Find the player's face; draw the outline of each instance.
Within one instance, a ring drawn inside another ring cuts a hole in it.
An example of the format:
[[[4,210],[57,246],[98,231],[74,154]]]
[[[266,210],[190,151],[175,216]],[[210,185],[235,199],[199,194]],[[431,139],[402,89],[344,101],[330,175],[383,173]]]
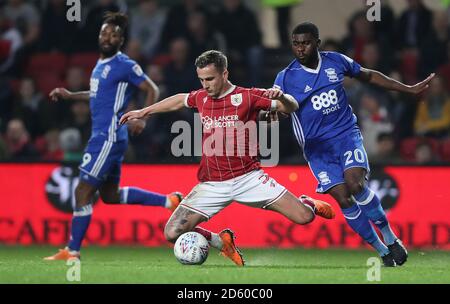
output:
[[[197,68],[197,74],[202,86],[207,92],[210,97],[216,98],[220,96],[223,92],[223,90],[228,79],[228,71],[226,70],[222,73],[216,68],[214,64],[210,64],[203,68]]]
[[[123,36],[120,27],[110,24],[103,24],[99,36],[99,46],[101,54],[106,58],[110,57],[118,52],[123,42]]]
[[[309,33],[305,33],[299,34],[292,35],[292,51],[299,62],[303,65],[308,65],[311,61],[311,59],[314,59],[317,53],[317,49],[320,42],[320,40],[315,38]]]

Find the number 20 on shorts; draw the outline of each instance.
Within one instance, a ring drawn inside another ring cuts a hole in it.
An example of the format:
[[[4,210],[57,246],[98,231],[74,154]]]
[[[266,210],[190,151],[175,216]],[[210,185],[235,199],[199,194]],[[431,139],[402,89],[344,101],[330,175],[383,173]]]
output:
[[[353,151],[348,151],[344,153],[344,155],[346,158],[345,166],[346,166],[353,163],[354,162],[353,158],[359,163],[364,163],[365,161],[365,156],[364,152],[360,149],[356,149]]]

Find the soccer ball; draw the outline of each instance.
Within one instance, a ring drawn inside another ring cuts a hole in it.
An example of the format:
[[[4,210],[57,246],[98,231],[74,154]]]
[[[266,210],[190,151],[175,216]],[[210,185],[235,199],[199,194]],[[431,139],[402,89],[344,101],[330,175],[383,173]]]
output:
[[[175,243],[174,248],[174,254],[177,259],[181,264],[190,265],[199,265],[205,262],[208,256],[209,250],[209,246],[208,242],[205,237],[200,234],[196,232],[187,232],[178,237]]]

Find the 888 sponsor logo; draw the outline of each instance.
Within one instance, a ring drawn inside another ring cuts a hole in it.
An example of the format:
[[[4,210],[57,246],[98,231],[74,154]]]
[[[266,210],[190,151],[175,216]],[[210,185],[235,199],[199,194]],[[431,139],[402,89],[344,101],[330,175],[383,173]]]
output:
[[[323,92],[318,95],[315,95],[310,98],[311,102],[313,106],[314,110],[320,111],[321,110],[324,115],[328,115],[328,114],[337,110],[341,108],[340,107],[338,103],[339,98],[338,100],[337,92],[333,89],[327,92]]]

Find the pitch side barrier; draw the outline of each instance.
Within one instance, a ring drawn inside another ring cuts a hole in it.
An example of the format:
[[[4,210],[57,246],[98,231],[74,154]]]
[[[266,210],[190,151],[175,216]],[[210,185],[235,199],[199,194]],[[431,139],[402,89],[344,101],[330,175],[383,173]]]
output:
[[[2,201],[0,211],[0,243],[15,245],[48,244],[61,246],[67,243],[74,202],[73,192],[78,181],[77,167],[52,163],[0,163],[0,190]],[[450,166],[386,166],[372,168],[370,186],[380,197],[395,232],[409,248],[429,248],[450,250],[450,186]],[[215,231],[231,226],[238,236],[239,247],[316,247],[321,248],[334,247],[357,248],[363,246],[361,239],[350,230],[336,204],[329,195],[315,194],[317,183],[307,166],[301,165],[282,165],[263,169],[297,196],[305,194],[331,202],[337,211],[337,217],[332,221],[318,218],[311,224],[304,226],[295,225],[276,213],[252,208],[233,203],[203,226]],[[171,213],[163,208],[148,208],[140,206],[118,206],[104,205],[99,198],[94,205],[94,214],[86,239],[86,245],[123,245],[168,246],[163,235],[163,228]],[[132,185],[164,193],[168,193],[176,190],[187,194],[197,183],[197,165],[168,165],[124,164],[121,185]]]

